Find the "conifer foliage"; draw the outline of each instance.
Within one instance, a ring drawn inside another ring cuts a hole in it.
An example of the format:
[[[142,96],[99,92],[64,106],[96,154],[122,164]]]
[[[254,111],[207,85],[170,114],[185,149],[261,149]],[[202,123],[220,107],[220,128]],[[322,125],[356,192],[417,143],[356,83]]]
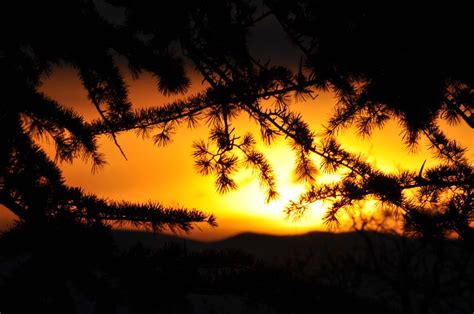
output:
[[[134,204],[127,202],[110,202],[85,193],[79,188],[73,188],[66,185],[56,162],[71,162],[77,158],[89,160],[94,171],[105,164],[105,158],[97,147],[97,134],[108,134],[121,149],[116,137],[121,128],[135,127],[134,117],[138,116],[132,109],[125,84],[114,56],[121,53],[130,63],[130,69],[137,74],[143,70],[151,71],[157,78],[159,89],[164,93],[175,93],[186,89],[188,82],[183,75],[184,71],[181,59],[168,51],[170,43],[160,40],[161,48],[138,40],[131,26],[113,24],[97,12],[96,3],[89,1],[49,1],[28,4],[27,11],[22,2],[9,2],[2,12],[2,29],[15,29],[4,36],[1,48],[0,64],[4,95],[0,111],[1,127],[0,172],[1,183],[0,202],[23,220],[43,221],[63,217],[80,221],[129,222],[159,229],[166,227],[188,230],[197,222],[206,222],[215,226],[214,216],[195,210],[168,208],[158,203]],[[52,67],[58,65],[69,65],[77,70],[91,103],[99,113],[101,122],[88,123],[76,112],[60,104],[38,91],[42,77],[50,72]],[[56,148],[56,161],[50,160],[41,148],[35,144],[34,138],[46,135],[52,139]]]
[[[445,135],[439,125],[440,120],[473,126],[473,75],[472,48],[464,44],[471,34],[469,10],[436,8],[429,15],[416,9],[395,8],[389,12],[384,7],[356,5],[340,6],[318,1],[266,1],[262,4],[246,0],[173,1],[156,10],[156,3],[145,1],[110,0],[109,5],[120,11],[120,18],[113,19],[93,1],[77,0],[65,2],[50,1],[30,4],[29,10],[23,10],[21,2],[10,3],[4,13],[22,16],[13,22],[2,18],[2,29],[15,28],[2,42],[0,64],[5,90],[0,114],[2,135],[0,176],[2,180],[1,202],[22,219],[68,215],[80,220],[127,221],[159,228],[167,226],[189,230],[191,223],[205,221],[214,225],[214,217],[195,210],[169,209],[157,204],[111,203],[65,185],[59,169],[31,139],[47,134],[55,141],[57,161],[70,161],[80,157],[91,161],[94,170],[106,162],[97,145],[97,137],[107,133],[121,151],[117,134],[132,130],[151,139],[159,146],[169,143],[176,128],[204,123],[209,127],[209,138],[194,144],[195,166],[200,173],[214,176],[217,191],[224,193],[238,187],[232,176],[243,166],[256,170],[269,201],[278,197],[275,175],[265,155],[257,150],[255,135],[237,130],[232,123],[238,115],[246,115],[258,124],[262,140],[270,145],[277,138],[288,139],[295,153],[295,176],[308,184],[308,191],[286,208],[289,215],[300,216],[312,202],[322,200],[332,203],[325,218],[328,223],[337,223],[339,215],[363,200],[374,199],[403,216],[406,231],[438,237],[454,234],[465,239],[472,239],[473,199],[473,170],[463,147]],[[369,136],[390,118],[397,119],[404,132],[403,139],[411,149],[425,136],[431,144],[431,149],[439,159],[439,165],[418,172],[386,173],[370,164],[361,156],[347,152],[337,143],[337,131],[344,127],[356,126],[362,136]],[[183,93],[190,85],[184,64],[189,63],[198,71],[207,87],[202,93],[162,106],[135,110],[129,100],[118,59],[125,60],[129,70],[136,78],[145,70],[155,75],[158,89],[164,94]],[[75,68],[100,118],[90,122],[39,92],[40,78],[54,66],[66,64]],[[248,52],[248,32],[264,18],[275,19],[301,52],[300,68],[295,72],[285,66],[262,61]],[[332,89],[340,99],[334,115],[328,122],[326,134],[316,136],[302,116],[291,111],[291,96],[312,97],[320,89]],[[337,172],[342,178],[333,184],[318,184],[318,171]],[[450,38],[454,45],[439,45],[439,37]]]

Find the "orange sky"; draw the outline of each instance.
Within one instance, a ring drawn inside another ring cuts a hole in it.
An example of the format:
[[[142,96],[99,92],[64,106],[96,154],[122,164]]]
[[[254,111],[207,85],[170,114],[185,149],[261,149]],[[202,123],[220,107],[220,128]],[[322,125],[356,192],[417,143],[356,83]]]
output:
[[[266,205],[264,193],[259,189],[258,179],[248,170],[241,171],[237,177],[238,190],[221,196],[216,192],[214,186],[214,178],[201,176],[195,171],[191,154],[193,141],[207,138],[207,128],[203,126],[194,129],[180,128],[171,144],[163,148],[156,147],[151,140],[143,140],[131,132],[119,135],[119,141],[129,160],[124,160],[117,148],[105,137],[100,139],[101,149],[106,155],[108,164],[96,174],[91,173],[90,166],[77,159],[72,165],[63,163],[62,167],[67,183],[74,186],[82,186],[85,190],[110,199],[136,201],[154,200],[170,206],[184,206],[214,213],[218,219],[219,228],[212,228],[202,225],[187,236],[197,239],[206,240],[218,239],[237,233],[247,231],[277,234],[294,234],[326,228],[321,224],[321,217],[324,211],[320,204],[315,204],[306,217],[296,223],[286,220],[283,211],[284,206],[289,199],[295,199],[304,188],[301,184],[295,184],[292,178],[293,154],[288,145],[283,142],[270,146],[259,145],[272,164],[278,179],[278,188],[282,198]],[[370,140],[361,140],[349,129],[339,138],[345,148],[362,153],[384,170],[408,169],[419,169],[424,160],[428,159],[427,166],[435,164],[422,143],[417,154],[408,153],[402,144],[399,135],[400,130],[392,120],[384,130],[376,132]],[[89,104],[75,72],[68,67],[55,70],[52,75],[44,81],[43,91],[62,104],[73,107],[89,119],[96,116],[93,106]],[[129,87],[131,99],[135,106],[158,105],[179,97],[166,98],[157,92],[153,79],[148,75],[143,75],[140,80],[133,80],[124,72]],[[327,93],[319,96],[316,100],[304,103],[294,103],[293,109],[302,113],[306,120],[316,132],[327,119],[336,101],[331,94]],[[473,132],[466,126],[447,127],[447,133],[469,148],[468,157],[473,157]],[[235,123],[237,131],[242,134],[256,129],[255,124],[243,115]],[[4,208],[0,208],[0,222],[11,221],[11,216]],[[193,87],[192,93],[200,88],[199,80]]]

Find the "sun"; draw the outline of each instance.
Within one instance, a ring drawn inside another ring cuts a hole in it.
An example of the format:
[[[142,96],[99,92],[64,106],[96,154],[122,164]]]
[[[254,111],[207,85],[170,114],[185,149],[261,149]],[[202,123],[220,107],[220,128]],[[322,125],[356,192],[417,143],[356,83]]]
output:
[[[289,182],[286,182],[280,185],[280,197],[276,200],[264,205],[270,212],[280,212],[280,220],[282,215],[286,216],[284,218],[289,227],[298,227],[315,228],[320,229],[322,225],[322,221],[325,211],[325,207],[323,202],[316,202],[310,205],[304,215],[296,220],[288,217],[282,212],[288,205],[292,201],[296,201],[301,194],[305,192],[306,188],[303,184],[297,184]]]
[[[306,191],[308,185],[303,182],[295,182],[293,175],[293,170],[292,153],[288,146],[282,145],[277,145],[267,154],[272,164],[275,175],[277,179],[277,190],[279,194],[278,198],[266,203],[266,196],[264,190],[260,187],[257,176],[251,170],[246,170],[239,173],[236,177],[236,181],[239,186],[238,190],[230,193],[223,198],[226,207],[238,209],[238,214],[247,216],[249,223],[259,221],[261,221],[264,225],[255,226],[259,229],[270,233],[287,234],[293,234],[325,229],[322,219],[326,210],[323,202],[316,202],[310,205],[307,212],[300,219],[296,220],[289,218],[285,213],[285,209],[290,202],[298,200],[299,196]],[[245,212],[246,208],[252,209]]]

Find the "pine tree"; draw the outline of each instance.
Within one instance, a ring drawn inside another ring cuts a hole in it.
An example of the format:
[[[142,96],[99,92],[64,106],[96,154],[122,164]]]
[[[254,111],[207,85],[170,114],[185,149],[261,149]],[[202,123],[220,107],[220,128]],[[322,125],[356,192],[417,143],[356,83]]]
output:
[[[353,166],[349,174],[340,181],[331,185],[314,186],[296,202],[288,208],[288,212],[298,214],[309,203],[323,199],[332,199],[333,203],[326,216],[327,222],[336,222],[340,210],[352,207],[360,200],[375,199],[402,214],[405,222],[405,230],[430,237],[442,237],[452,233],[472,242],[473,196],[473,168],[465,153],[465,148],[446,136],[439,125],[440,119],[452,124],[465,123],[474,129],[474,63],[472,59],[473,48],[466,45],[466,39],[473,35],[466,8],[451,6],[410,7],[400,4],[391,6],[354,3],[342,6],[336,3],[303,0],[290,2],[269,0],[265,2],[282,27],[304,54],[308,73],[308,82],[321,89],[331,89],[337,94],[339,101],[334,114],[328,123],[322,146],[327,153],[340,158]],[[430,149],[440,164],[426,170],[423,164],[418,172],[386,173],[342,152],[334,139],[342,127],[355,126],[361,136],[368,137],[393,117],[403,129],[403,140],[410,150],[416,148],[422,136],[430,141]],[[334,164],[323,159],[324,165],[333,171]]]
[[[90,1],[74,1],[67,3],[50,1],[45,3],[27,4],[31,7],[25,12],[22,3],[9,3],[3,12],[15,18],[2,17],[2,29],[12,28],[16,30],[6,35],[2,43],[0,64],[4,95],[0,112],[1,144],[1,163],[0,173],[1,183],[0,202],[22,220],[42,221],[61,217],[74,220],[91,222],[96,221],[119,223],[127,222],[150,227],[156,231],[165,227],[188,230],[197,222],[206,222],[215,226],[214,216],[200,211],[166,207],[158,203],[134,204],[127,202],[110,202],[85,193],[79,188],[70,187],[66,185],[56,162],[71,162],[77,158],[89,160],[94,171],[106,163],[104,157],[98,150],[96,129],[73,110],[65,107],[38,91],[42,76],[47,75],[53,66],[65,64],[72,66],[77,70],[91,102],[99,114],[103,123],[102,133],[107,133],[121,150],[116,138],[118,122],[125,121],[134,116],[124,81],[114,57],[118,52],[129,59],[131,69],[137,74],[143,70],[151,71],[157,78],[159,89],[164,93],[177,93],[187,88],[189,80],[185,77],[181,58],[167,52],[170,42],[162,41],[163,47],[154,47],[139,40],[134,36],[132,29],[111,23],[98,13],[94,3]],[[51,160],[33,140],[44,135],[51,137],[56,147],[56,161]],[[122,123],[122,127],[131,125]]]
[[[114,311],[110,292],[114,283],[103,270],[114,261],[111,245],[104,234],[104,224],[132,223],[158,230],[165,228],[188,230],[197,222],[215,223],[214,216],[197,210],[169,208],[158,203],[138,204],[108,201],[65,184],[58,163],[82,158],[90,162],[94,172],[104,165],[105,158],[98,149],[97,138],[107,134],[122,153],[118,137],[119,133],[134,131],[160,146],[169,143],[175,128],[205,123],[209,128],[209,137],[194,144],[195,166],[201,174],[215,176],[216,189],[222,193],[238,188],[233,176],[244,166],[256,171],[269,201],[278,197],[275,175],[265,155],[258,151],[256,136],[236,129],[234,122],[239,115],[246,115],[258,124],[262,140],[269,145],[281,137],[290,142],[295,153],[295,176],[309,186],[308,191],[286,208],[287,214],[294,217],[302,216],[311,203],[322,200],[330,204],[324,221],[337,225],[341,214],[353,211],[362,201],[375,200],[403,219],[405,233],[419,235],[431,241],[457,235],[470,255],[473,241],[473,170],[464,148],[444,134],[438,122],[442,119],[452,123],[466,123],[473,128],[473,48],[466,44],[473,35],[468,8],[430,8],[429,13],[414,8],[366,6],[357,3],[346,5],[304,0],[280,1],[264,0],[262,15],[252,0],[179,0],[160,4],[147,1],[109,0],[109,9],[99,9],[99,2],[88,0],[7,2],[0,13],[0,26],[3,32],[0,48],[0,73],[2,88],[0,111],[0,201],[23,222],[16,231],[31,227],[29,239],[14,233],[0,239],[16,252],[29,246],[32,238],[40,247],[47,240],[49,250],[43,250],[18,273],[21,280],[0,287],[3,304],[23,305],[25,311],[44,303],[45,310],[72,311],[68,291],[71,281],[96,300],[96,311]],[[356,126],[362,136],[369,136],[392,117],[402,125],[406,146],[411,149],[425,136],[440,163],[434,167],[388,174],[370,163],[362,156],[345,151],[337,141],[337,132],[343,127]],[[265,18],[275,18],[302,54],[297,71],[256,58],[250,52],[247,40],[249,31]],[[100,118],[88,123],[77,112],[58,103],[39,91],[42,77],[59,65],[69,65],[77,71],[90,101]],[[194,66],[206,85],[205,91],[164,106],[134,109],[121,73],[127,67],[136,78],[146,70],[154,75],[159,91],[165,94],[186,92],[190,84],[185,63]],[[315,134],[301,116],[291,110],[291,97],[314,98],[317,91],[330,89],[337,94],[339,102],[324,134]],[[24,292],[32,272],[54,271],[57,266],[61,271],[38,296],[34,288]],[[56,148],[56,158],[52,161],[34,140],[41,136],[51,136]],[[318,184],[318,171],[337,172],[342,179],[330,184]],[[35,302],[22,302],[21,292],[35,297]]]
[[[138,205],[105,202],[64,185],[58,169],[30,139],[47,132],[55,141],[58,161],[70,161],[78,157],[90,159],[94,168],[104,164],[104,157],[96,150],[97,135],[108,134],[120,150],[117,134],[132,130],[152,138],[157,145],[166,145],[175,129],[185,123],[191,126],[204,121],[209,127],[209,139],[194,144],[196,168],[204,175],[215,175],[217,191],[224,193],[237,187],[232,175],[242,167],[250,167],[257,171],[268,200],[278,197],[272,166],[257,148],[254,135],[236,131],[232,121],[239,115],[246,114],[259,125],[263,141],[269,144],[282,136],[290,141],[295,152],[297,178],[310,184],[309,191],[287,207],[288,214],[298,216],[304,212],[308,204],[321,199],[332,203],[325,220],[329,223],[337,223],[339,214],[363,200],[374,199],[402,214],[407,230],[428,235],[441,236],[453,233],[463,238],[472,238],[472,168],[461,146],[444,135],[437,121],[444,119],[472,124],[472,66],[469,49],[455,50],[448,45],[436,50],[437,32],[457,34],[452,39],[461,42],[470,31],[461,9],[437,10],[429,16],[415,9],[406,15],[401,7],[389,14],[382,8],[354,5],[342,7],[310,1],[264,1],[266,12],[259,16],[254,2],[241,0],[215,1],[176,1],[157,11],[152,4],[116,0],[109,3],[125,11],[120,21],[111,21],[89,1],[77,1],[67,5],[54,3],[36,5],[31,16],[23,15],[29,23],[17,24],[18,31],[5,39],[2,50],[2,74],[5,78],[7,101],[2,107],[2,147],[2,202],[19,216],[67,213],[79,219],[92,219],[175,225],[187,229],[192,221],[214,222],[214,218],[197,211],[170,211],[159,205]],[[362,135],[369,136],[375,128],[382,127],[389,117],[397,118],[405,132],[404,140],[410,147],[418,143],[421,135],[428,138],[441,164],[418,172],[386,173],[374,167],[362,157],[343,150],[336,140],[338,130],[349,125],[356,125]],[[165,94],[185,91],[190,84],[183,63],[186,59],[201,75],[208,88],[199,94],[159,107],[132,109],[115,55],[124,56],[134,76],[148,70],[155,75],[159,90]],[[54,64],[67,64],[76,68],[100,119],[87,124],[77,113],[63,107],[37,91],[41,75],[48,72]],[[259,60],[250,54],[247,41],[248,31],[262,19],[273,15],[304,55],[297,72]],[[332,89],[339,97],[340,102],[324,136],[314,134],[302,116],[291,111],[290,96],[313,97],[317,89]],[[334,184],[320,185],[315,182],[319,170],[342,173],[342,179]],[[58,24],[71,35],[58,40]],[[429,54],[439,57],[435,67],[424,57]],[[447,20],[441,25],[434,25],[441,14]],[[396,22],[399,16],[407,17],[403,25]],[[418,42],[424,30],[428,33]],[[12,5],[11,11],[22,9]],[[319,165],[312,156],[319,156]]]

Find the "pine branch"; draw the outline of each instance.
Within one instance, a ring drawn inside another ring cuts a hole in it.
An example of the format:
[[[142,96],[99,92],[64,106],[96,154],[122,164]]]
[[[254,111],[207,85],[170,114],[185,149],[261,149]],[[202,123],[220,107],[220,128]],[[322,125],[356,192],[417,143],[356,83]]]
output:
[[[466,162],[464,156],[465,148],[458,146],[454,140],[449,140],[439,129],[437,125],[432,125],[427,128],[422,130],[423,133],[430,142],[432,146],[430,147],[438,152],[438,156],[446,159],[451,162],[455,164],[465,164]]]
[[[100,109],[100,104],[94,99],[93,98],[93,103],[96,109],[107,127],[108,131],[107,133],[111,135],[115,145],[119,150],[125,160],[128,160],[122,148],[118,142],[116,135],[116,133],[111,123],[105,115],[101,108]]]
[[[172,230],[179,229],[186,231],[193,229],[193,223],[205,222],[214,227],[217,226],[214,216],[202,212],[194,209],[189,210],[184,208],[173,208],[165,207],[161,204],[152,202],[140,204],[135,204],[128,202],[110,202],[96,198],[98,197],[89,195],[81,198],[76,204],[77,208],[73,213],[75,217],[86,219],[97,219],[103,221],[109,221],[117,223],[129,223],[141,225],[148,225],[155,231],[160,231],[164,226]]]
[[[115,121],[113,125],[114,130],[118,132],[126,131],[136,129],[144,129],[158,125],[174,121],[179,121],[185,118],[197,116],[213,105],[207,99],[206,93],[202,93],[190,98],[186,101],[180,100],[163,106],[155,107],[151,107],[144,109],[137,110],[125,118],[127,119]],[[106,123],[99,121],[93,121],[90,126],[94,135],[108,134],[109,128]]]
[[[266,113],[256,108],[252,105],[247,105],[246,107],[251,114],[251,115],[256,117],[258,122],[259,118],[270,123],[280,132],[286,136],[293,139],[296,143],[300,143],[301,139],[278,123],[275,119],[271,117],[271,114]],[[365,174],[352,165],[348,163],[343,160],[339,160],[332,157],[322,151],[319,150],[312,146],[307,148],[308,150],[330,161],[347,168],[353,172],[364,178]]]
[[[466,111],[461,110],[460,106],[457,104],[451,99],[447,97],[444,97],[444,100],[448,107],[449,108],[453,110],[460,116],[461,116],[464,121],[472,128],[474,128],[474,114],[471,112],[469,116],[464,112]]]

